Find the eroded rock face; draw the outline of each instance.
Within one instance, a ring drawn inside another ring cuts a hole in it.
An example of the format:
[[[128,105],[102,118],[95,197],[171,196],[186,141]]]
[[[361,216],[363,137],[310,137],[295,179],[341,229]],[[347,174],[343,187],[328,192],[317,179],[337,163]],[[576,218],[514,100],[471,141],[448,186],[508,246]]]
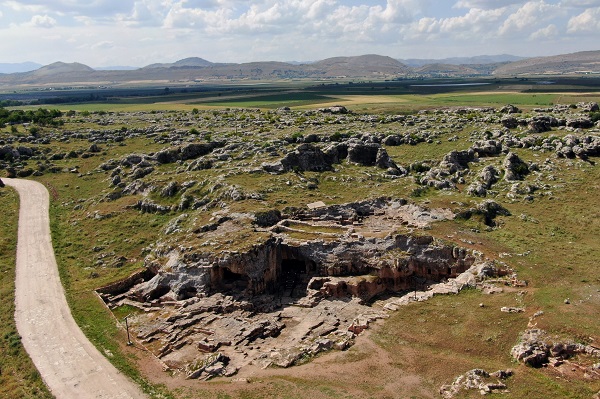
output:
[[[536,133],[540,133],[544,132],[549,131],[554,127],[560,125],[557,119],[551,116],[545,115],[540,115],[531,118],[528,123],[529,130]]]
[[[455,276],[469,268],[475,262],[475,257],[458,248],[441,244],[429,236],[396,235],[384,238],[359,239],[349,238],[327,242],[321,240],[297,242],[275,237],[245,253],[226,253],[216,256],[209,254],[189,253],[183,254],[175,249],[166,254],[168,261],[161,267],[154,261],[149,264],[159,271],[152,279],[135,287],[129,295],[136,300],[147,301],[168,295],[173,298],[185,298],[190,292],[207,294],[232,291],[248,295],[275,294],[284,291],[289,280],[306,288],[312,277],[370,276],[355,284],[347,283],[326,294],[338,298],[352,296],[367,300],[386,291],[397,292],[409,288],[414,275],[434,281]]]
[[[214,223],[201,231],[209,236],[244,220],[255,225],[259,219],[267,226],[284,216],[295,219],[284,219],[261,231],[269,233],[269,238],[247,250],[215,252],[170,245],[158,245],[146,260],[146,269],[124,281],[98,290],[111,307],[130,305],[146,311],[130,324],[137,337],[171,368],[185,372],[189,379],[231,375],[246,365],[289,367],[306,358],[327,350],[344,350],[353,344],[354,338],[376,320],[387,317],[387,311],[402,304],[391,303],[376,309],[369,305],[378,295],[400,293],[418,288],[425,291],[417,296],[423,300],[437,294],[457,293],[462,287],[474,285],[476,255],[462,248],[440,242],[431,236],[393,233],[401,226],[424,227],[434,221],[454,217],[449,210],[423,209],[404,200],[380,198],[360,202],[313,209],[291,209],[281,213],[256,217],[232,214],[216,218]],[[307,227],[340,232],[324,232],[321,238],[301,240],[288,235],[289,231],[301,232]],[[381,235],[380,229],[389,229],[389,233]],[[376,225],[378,233],[369,237]]]
[[[599,103],[593,102],[584,103],[586,102],[580,102],[578,103],[577,104],[577,108],[584,112],[595,112],[600,111],[600,108],[598,104]]]
[[[186,160],[195,159],[208,154],[217,148],[225,146],[223,142],[211,142],[209,143],[192,143],[179,147],[175,147],[162,150],[156,153],[154,158],[159,164],[172,163],[181,160]]]
[[[600,155],[600,138],[596,136],[590,136],[578,137],[574,135],[568,135],[556,144],[556,155],[561,158],[573,158],[578,157],[582,159],[586,159],[590,156],[596,156]]]
[[[502,117],[501,122],[501,124],[505,127],[509,129],[513,129],[518,127],[519,125],[518,119],[512,116],[506,116]]]
[[[358,141],[354,142],[350,142],[348,149],[348,161],[361,165],[366,166],[374,166],[377,162],[377,156],[380,149],[381,145],[377,143],[365,143]]]
[[[474,143],[471,149],[476,153],[478,157],[488,157],[495,156],[500,154],[502,150],[502,145],[499,141],[493,140],[482,140]]]
[[[499,109],[498,112],[506,114],[510,114],[519,113],[522,111],[519,108],[511,104],[507,104]]]
[[[502,167],[503,166],[505,170],[505,174],[504,179],[508,181],[520,180],[524,179],[522,178],[529,173],[529,169],[527,164],[521,160],[517,154],[512,152],[509,152],[503,161]]]
[[[488,200],[483,201],[475,206],[464,210],[458,213],[457,217],[468,219],[472,217],[477,216],[481,217],[484,224],[490,227],[496,226],[496,222],[495,220],[498,215],[505,216],[509,216],[511,215],[508,209],[505,208],[494,200]]]
[[[263,164],[261,168],[270,173],[283,173],[289,171],[324,171],[332,169],[332,163],[333,159],[327,155],[319,148],[309,143],[305,143],[300,145],[293,151],[288,154],[278,162],[270,164]]]
[[[485,197],[487,194],[487,190],[491,188],[499,179],[500,173],[493,165],[488,165],[482,169],[478,176],[479,180],[472,183],[467,189],[467,194],[480,197]]]

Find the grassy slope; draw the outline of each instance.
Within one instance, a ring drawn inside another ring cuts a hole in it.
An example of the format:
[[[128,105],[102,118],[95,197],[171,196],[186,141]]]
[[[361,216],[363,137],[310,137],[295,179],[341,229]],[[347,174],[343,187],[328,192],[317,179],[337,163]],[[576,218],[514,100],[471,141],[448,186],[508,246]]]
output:
[[[52,398],[34,366],[21,344],[14,320],[14,296],[15,262],[18,216],[18,196],[13,190],[3,187],[0,191],[0,207],[3,211],[3,216],[0,220],[0,398]]]
[[[514,364],[507,354],[519,335],[527,327],[527,317],[540,309],[546,313],[537,323],[551,332],[589,342],[589,336],[600,339],[599,326],[594,316],[600,303],[598,296],[597,260],[600,254],[596,237],[600,231],[597,204],[598,185],[599,167],[584,163],[561,160],[556,175],[558,179],[553,198],[536,198],[535,203],[502,201],[513,213],[513,217],[503,218],[502,228],[491,232],[472,233],[469,228],[479,228],[476,222],[446,223],[431,232],[443,238],[452,235],[483,243],[479,247],[496,254],[500,252],[521,253],[532,251],[528,256],[514,256],[505,260],[531,283],[524,296],[512,291],[492,296],[469,292],[457,296],[438,298],[424,304],[412,305],[393,315],[371,338],[389,357],[387,363],[375,372],[364,376],[350,370],[347,377],[339,380],[327,376],[269,377],[256,384],[231,388],[222,383],[198,384],[196,389],[181,389],[174,393],[180,398],[213,397],[217,398],[388,397],[430,396],[444,383],[473,367],[483,367],[491,371],[500,368],[515,367],[518,373],[508,383],[514,397],[546,397],[558,394],[565,397],[589,397],[600,388],[599,383],[556,378],[543,370],[535,370]],[[109,203],[85,204],[82,210],[73,210],[78,199],[97,195],[98,187],[107,187],[104,176],[78,178],[76,174],[58,174],[40,178],[56,187],[58,198],[53,205],[53,236],[62,275],[76,320],[100,349],[113,354],[112,360],[124,371],[138,379],[140,375],[130,367],[132,355],[121,352],[119,343],[125,340],[122,329],[116,328],[114,320],[92,293],[91,289],[128,274],[142,264],[141,248],[155,240],[169,216],[143,215],[121,212],[131,198]],[[329,174],[305,174],[320,179],[319,190],[272,192],[266,197],[270,207],[286,201],[288,205],[302,205],[307,199],[328,197],[335,202],[354,200],[368,190],[369,196],[388,195],[407,197],[414,188],[413,184],[402,181],[390,184],[366,177],[360,178],[361,190],[349,190],[329,179]],[[452,148],[463,149],[468,147],[466,131],[458,142],[388,148],[389,154],[402,164],[425,158],[438,160]],[[89,249],[95,245],[105,246],[104,251],[126,255],[129,260],[122,268],[90,268],[98,256]],[[234,176],[227,180],[253,191],[259,186],[279,185],[274,179],[260,175]],[[450,201],[471,201],[460,193],[436,192],[429,189],[421,200],[426,200],[437,206],[450,206]],[[147,152],[156,149],[139,140],[122,147],[111,148],[108,155],[100,158],[117,158],[125,152]],[[411,387],[392,393],[394,375],[415,374],[421,377],[420,388]],[[356,347],[342,356],[341,363],[375,355]],[[528,311],[523,315],[507,315],[498,311],[500,306],[526,305]],[[90,171],[103,159],[91,158],[68,161],[79,165],[82,172]],[[108,213],[115,212],[116,216],[97,224],[88,214],[94,210]],[[363,173],[350,165],[340,165],[338,175],[356,176]],[[446,98],[422,99],[418,106],[425,104],[448,105]],[[350,390],[345,386],[360,378],[364,380],[357,390]],[[535,103],[532,96],[513,102],[519,105]],[[233,205],[243,211],[254,205],[243,201]],[[515,97],[501,97],[493,100],[505,102]],[[533,159],[526,150],[519,155],[527,159]],[[564,305],[563,298],[571,297],[572,305]],[[365,106],[370,109],[381,110],[377,104]],[[282,182],[294,176],[281,176]],[[396,107],[405,107],[403,99]],[[520,218],[521,213],[528,216],[525,221]],[[83,147],[85,143],[68,144]]]
[[[131,241],[123,241],[126,237],[135,239],[135,234],[129,234],[133,231],[143,231],[148,225],[145,219],[134,216],[120,220],[118,225],[111,225],[113,230],[90,233],[93,228],[84,232],[73,216],[56,202],[60,199],[65,200],[64,185],[56,189],[57,197],[51,204],[51,227],[54,247],[61,278],[73,316],[87,337],[122,372],[138,383],[151,398],[167,399],[172,396],[162,387],[148,382],[133,365],[143,348],[137,347],[127,349],[124,344],[127,340],[122,320],[118,322],[95,293],[94,289],[117,279],[126,277],[133,271],[140,268],[140,262],[129,262],[123,267],[112,271],[108,277],[102,272],[91,273],[89,266],[94,260],[85,255],[90,252],[89,242],[96,242],[101,245],[107,241],[97,242],[92,234],[111,238],[111,243],[127,247],[130,252],[139,251],[138,245],[131,245]],[[82,240],[74,240],[73,237],[86,237]],[[81,220],[85,221],[88,217],[81,215]],[[86,188],[85,184],[77,187]]]

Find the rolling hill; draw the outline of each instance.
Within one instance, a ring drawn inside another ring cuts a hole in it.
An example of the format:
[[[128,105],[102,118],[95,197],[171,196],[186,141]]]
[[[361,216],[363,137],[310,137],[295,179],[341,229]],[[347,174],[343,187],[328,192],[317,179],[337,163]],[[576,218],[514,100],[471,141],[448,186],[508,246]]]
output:
[[[453,57],[441,59],[399,59],[399,61],[411,67],[419,67],[431,64],[469,65],[473,65],[480,64],[480,65],[513,62],[525,59],[526,58],[505,54],[499,55],[485,55],[470,57]]]
[[[218,80],[258,80],[297,79],[301,78],[316,79],[350,78],[355,79],[390,79],[421,76],[430,77],[507,76],[522,75],[551,74],[600,73],[600,51],[588,51],[570,54],[526,59],[513,62],[491,62],[513,56],[485,56],[469,58],[474,64],[456,64],[461,58],[451,59],[447,62],[429,62],[424,65],[411,67],[393,58],[374,54],[349,57],[334,57],[310,63],[288,63],[275,61],[240,63],[214,63],[198,57],[187,58],[171,63],[159,63],[132,70],[98,70],[82,64],[58,62],[44,66],[33,71],[0,75],[0,86],[72,84],[82,83],[97,84],[116,84],[130,82],[184,82]]]
[[[482,75],[479,71],[467,65],[457,65],[436,63],[434,64],[428,64],[415,69],[415,71],[419,74],[430,76],[448,77],[469,76],[473,76]]]
[[[338,57],[330,58],[310,64],[310,67],[315,69],[327,77],[344,76],[356,76],[357,73],[363,76],[392,75],[403,75],[412,72],[410,68],[404,64],[390,57],[375,55],[364,55],[353,57]]]
[[[587,51],[546,57],[539,57],[522,60],[503,65],[497,68],[493,73],[495,75],[504,75],[559,74],[582,73],[600,73],[600,51]]]
[[[206,67],[211,66],[216,64],[198,57],[190,57],[188,58],[182,59],[173,63],[159,63],[151,64],[142,68],[143,69],[171,68],[178,67]]]
[[[105,71],[96,70],[83,64],[58,62],[30,72],[0,76],[0,84],[8,85],[29,84],[57,84],[85,82],[108,83],[117,83],[131,81],[185,81],[227,79],[274,79],[297,78],[332,78],[342,76],[354,78],[391,78],[412,73],[411,69],[393,58],[376,55],[364,55],[355,57],[335,57],[309,64],[293,64],[275,61],[234,64],[219,64],[195,57],[183,59],[174,63],[160,64],[153,64],[135,70]]]

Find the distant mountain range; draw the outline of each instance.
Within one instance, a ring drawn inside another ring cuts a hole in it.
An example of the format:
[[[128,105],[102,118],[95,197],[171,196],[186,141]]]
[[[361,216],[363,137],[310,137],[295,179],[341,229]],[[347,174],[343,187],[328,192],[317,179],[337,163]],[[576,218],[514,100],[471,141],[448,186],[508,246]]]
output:
[[[21,63],[0,63],[0,73],[5,74],[25,72],[32,71],[38,69],[44,65],[33,62],[23,62]]]
[[[173,63],[159,63],[151,64],[141,69],[172,68],[183,67],[207,67],[215,65],[214,63],[198,57],[190,57],[177,61]]]
[[[126,66],[109,66],[105,67],[94,67],[93,69],[100,71],[108,71],[115,70],[119,71],[126,70],[134,70],[138,69],[138,67]]]
[[[309,63],[288,63],[275,61],[242,63],[214,63],[198,57],[186,58],[173,63],[162,63],[152,64],[141,68],[119,67],[109,70],[100,70],[78,63],[68,63],[58,62],[28,71],[0,75],[0,84],[5,86],[27,84],[33,85],[64,84],[116,84],[135,81],[176,82],[233,80],[271,80],[295,78],[325,79],[340,78],[365,79],[390,79],[425,76],[430,77],[516,76],[533,74],[600,73],[600,51],[588,51],[549,57],[541,57],[524,59],[510,55],[484,56],[465,58],[451,58],[440,60],[397,60],[390,57],[377,55],[366,55],[351,57],[335,57]]]
[[[432,64],[466,65],[479,65],[500,63],[513,62],[525,59],[525,57],[521,57],[505,54],[500,55],[485,55],[470,57],[456,57],[441,59],[399,59],[400,62],[412,67],[419,67]]]

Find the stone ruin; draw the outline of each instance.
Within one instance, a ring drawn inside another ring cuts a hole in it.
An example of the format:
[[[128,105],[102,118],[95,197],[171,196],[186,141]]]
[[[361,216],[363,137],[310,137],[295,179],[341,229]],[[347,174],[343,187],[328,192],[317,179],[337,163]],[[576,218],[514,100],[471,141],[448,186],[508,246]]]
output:
[[[269,233],[269,238],[246,251],[203,252],[167,245],[156,248],[146,260],[146,268],[125,280],[97,290],[111,308],[128,305],[142,310],[129,320],[136,337],[170,369],[184,373],[189,378],[210,378],[216,376],[230,376],[249,365],[288,367],[326,350],[344,350],[353,344],[355,336],[367,328],[372,321],[387,317],[387,311],[397,309],[398,299],[410,292],[415,292],[414,298],[427,298],[421,292],[449,293],[471,284],[473,275],[482,263],[481,255],[434,238],[421,230],[434,221],[454,218],[453,213],[446,209],[425,209],[400,200],[382,198],[357,203],[310,209],[291,209],[281,219],[276,214],[271,220],[274,224],[261,230]],[[216,234],[225,223],[221,220],[204,234]],[[396,296],[395,302],[373,306],[375,301]],[[300,239],[292,234],[311,230],[310,238]]]

